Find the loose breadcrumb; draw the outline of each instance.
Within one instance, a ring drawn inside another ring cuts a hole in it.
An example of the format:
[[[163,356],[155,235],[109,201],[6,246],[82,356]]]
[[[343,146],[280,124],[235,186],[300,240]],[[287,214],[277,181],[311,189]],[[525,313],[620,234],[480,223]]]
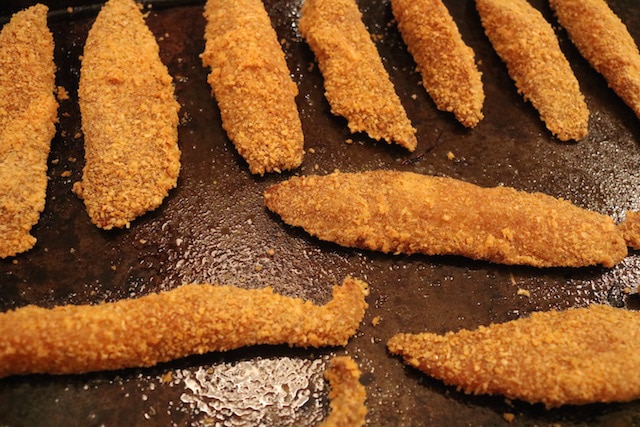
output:
[[[371,138],[378,140],[383,139],[390,143],[395,142],[411,151],[415,150],[417,143],[414,129],[409,120],[375,46],[362,20],[362,16],[354,0],[306,0],[302,6],[299,28],[315,55],[324,79],[325,95],[331,107],[332,113],[346,118],[351,132],[365,131]]]
[[[525,264],[538,267],[603,265],[610,268],[626,256],[627,248],[622,235],[610,217],[580,208],[569,202],[540,193],[520,192],[508,187],[483,188],[451,178],[427,176],[408,172],[378,170],[359,173],[336,173],[324,176],[295,177],[266,189],[264,199],[267,208],[280,215],[287,224],[301,227],[318,238],[346,246],[392,253],[421,253],[429,255],[458,255],[505,264]]]
[[[636,375],[640,367],[640,313],[601,305],[593,305],[587,308],[535,313],[529,317],[501,324],[495,324],[472,331],[464,330],[439,335],[430,333],[394,335],[388,343],[389,352],[403,356],[406,363],[450,385],[454,385],[468,393],[479,394],[501,394],[510,399],[518,399],[532,403],[542,402],[547,408],[601,402],[628,401],[640,398],[640,375]]]
[[[36,240],[30,233],[32,227],[37,223],[45,205],[47,178],[47,161],[51,141],[56,132],[57,112],[58,105],[54,97],[55,84],[54,45],[53,37],[47,26],[47,7],[39,4],[13,15],[9,23],[5,24],[0,34],[0,258],[10,257],[33,248]]]
[[[170,291],[127,300],[90,306],[62,306],[49,309],[29,305],[0,315],[0,377],[32,373],[64,374],[135,367],[145,367],[194,354],[235,349],[244,346],[263,344],[287,344],[291,346],[312,347],[345,345],[358,328],[367,306],[365,296],[369,293],[367,284],[359,280],[347,277],[341,286],[334,287],[332,301],[320,307],[309,302],[276,294],[269,288],[251,290],[227,286],[201,285],[185,285]]]
[[[99,228],[128,227],[135,218],[161,205],[169,190],[176,186],[180,167],[180,152],[178,146],[178,104],[174,98],[174,90],[171,77],[159,57],[159,48],[153,35],[146,25],[141,12],[133,0],[109,0],[101,10],[90,31],[85,45],[78,92],[85,146],[85,163],[82,180],[74,185],[74,192],[83,199],[90,218]]]
[[[422,77],[423,85],[434,101],[438,109],[454,113],[455,117],[466,127],[475,127],[483,117],[482,108],[485,97],[480,74],[475,63],[473,50],[465,44],[454,20],[441,0],[391,0],[393,12],[403,39],[417,64]]]
[[[640,118],[640,54],[637,45],[624,24],[612,11],[604,0],[550,0],[551,6],[555,11],[559,22],[567,31],[571,39],[582,55],[607,81],[609,85],[632,110]]]
[[[625,240],[627,245],[628,246],[636,250],[640,250],[640,212],[628,211],[626,213],[625,221],[618,225],[618,227],[623,234]]]
[[[506,65],[509,73],[519,91],[538,111],[550,132],[562,141],[582,139],[587,135],[589,112],[577,80],[566,58],[562,52],[555,34],[551,26],[538,11],[525,0],[476,0],[477,7],[485,32],[494,48]]]
[[[366,389],[360,382],[361,373],[355,361],[351,358],[347,356],[339,356],[332,359],[329,367],[325,373],[325,378],[329,381],[331,389],[329,393],[331,413],[328,416],[318,427],[359,427],[364,425],[367,409],[365,405],[366,397]]]
[[[278,42],[277,36],[262,2],[258,0],[229,1],[225,0],[208,0],[203,13],[207,22],[204,36],[206,41],[205,50],[201,56],[204,66],[211,68],[208,80],[220,109],[223,127],[238,151],[248,163],[251,173],[262,175],[266,172],[277,172],[296,168],[302,163],[304,137],[295,99],[298,93],[298,88],[291,78],[282,48]]]

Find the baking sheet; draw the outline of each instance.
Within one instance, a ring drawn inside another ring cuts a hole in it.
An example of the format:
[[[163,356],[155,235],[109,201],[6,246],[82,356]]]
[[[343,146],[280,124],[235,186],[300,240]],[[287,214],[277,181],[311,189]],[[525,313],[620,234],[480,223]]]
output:
[[[33,232],[39,241],[30,252],[0,262],[0,311],[27,305],[85,304],[134,297],[192,282],[211,282],[255,288],[271,285],[279,293],[325,303],[333,286],[349,274],[364,279],[371,285],[370,306],[359,332],[345,348],[307,349],[261,346],[191,357],[149,368],[71,376],[35,375],[0,379],[0,426],[78,425],[89,426],[146,425],[316,425],[328,412],[328,387],[321,375],[331,355],[350,354],[359,363],[368,395],[368,426],[461,425],[503,425],[505,412],[516,415],[512,425],[640,425],[640,401],[545,410],[542,406],[508,401],[499,396],[468,396],[404,365],[386,352],[385,343],[395,332],[443,332],[515,319],[535,311],[582,306],[595,302],[639,309],[640,256],[633,252],[616,268],[540,269],[497,265],[455,257],[395,256],[343,248],[313,239],[300,230],[289,227],[263,208],[262,193],[268,186],[296,174],[325,174],[334,170],[357,171],[383,168],[454,177],[485,186],[506,185],[561,197],[621,220],[626,209],[640,209],[640,122],[579,55],[560,28],[559,39],[584,92],[591,113],[589,136],[578,143],[563,143],[551,137],[531,105],[523,101],[484,34],[473,1],[445,0],[466,42],[475,50],[486,91],[485,118],[474,130],[466,130],[449,114],[437,111],[420,84],[420,78],[393,22],[388,0],[359,1],[360,8],[420,141],[415,153],[349,133],[344,119],[331,115],[313,55],[300,36],[296,24],[302,1],[265,1],[300,92],[298,99],[307,152],[302,167],[295,172],[254,177],[225,134],[198,56],[204,48],[202,1],[149,2],[147,23],[158,39],[162,58],[174,78],[177,98],[181,105],[179,137],[183,164],[178,185],[159,209],[135,221],[129,230],[104,232],[91,224],[81,201],[71,193],[72,184],[81,178],[84,151],[76,96],[82,48],[97,9],[83,1],[50,1],[50,26],[56,42],[57,84],[67,89],[71,99],[60,101],[58,133],[52,143],[46,208]],[[640,43],[640,3],[630,0],[608,2]],[[33,3],[25,0],[0,4],[4,24],[11,13]],[[531,1],[557,27],[546,1]]]

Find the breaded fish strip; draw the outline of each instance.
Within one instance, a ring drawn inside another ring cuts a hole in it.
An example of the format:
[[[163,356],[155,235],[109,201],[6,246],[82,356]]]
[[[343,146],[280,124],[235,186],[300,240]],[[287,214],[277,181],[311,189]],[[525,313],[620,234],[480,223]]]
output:
[[[505,264],[524,264],[539,267],[563,266],[574,267],[601,264],[610,268],[627,255],[627,248],[622,235],[610,217],[580,208],[570,203],[541,193],[526,193],[507,187],[485,188],[451,178],[435,177],[406,172],[378,170],[360,173],[335,173],[324,176],[295,177],[266,189],[264,198],[267,208],[280,215],[287,224],[302,227],[313,236],[345,246],[394,253],[438,255],[458,255]]]
[[[507,66],[508,71],[518,90],[538,111],[550,132],[562,141],[579,140],[587,135],[589,114],[584,98],[569,63],[560,49],[558,41],[551,26],[540,13],[525,0],[476,0],[477,8],[485,31],[495,50]]]
[[[159,57],[159,48],[153,35],[146,25],[141,12],[133,0],[109,0],[98,15],[89,33],[84,49],[79,86],[79,98],[85,146],[85,163],[82,180],[74,185],[74,191],[83,199],[91,221],[100,228],[127,227],[137,217],[160,206],[170,189],[176,186],[180,168],[180,151],[178,147],[178,104],[174,98],[174,90],[171,77]]]
[[[328,416],[318,427],[358,427],[365,425],[365,418],[367,411],[365,404],[366,396],[366,391],[364,386],[360,382],[361,373],[355,361],[351,358],[347,356],[337,356],[332,359],[329,367],[325,372],[325,378],[329,381],[331,389],[329,393],[331,413]]]
[[[628,246],[636,250],[640,250],[640,212],[627,211],[625,220],[621,223],[618,226],[623,235],[627,245]]]
[[[433,377],[473,394],[498,394],[532,403],[542,402],[548,408],[571,404],[578,405],[599,402],[628,401],[640,398],[640,352],[640,313],[603,305],[593,305],[586,308],[534,313],[528,318],[478,328],[474,331],[463,330],[440,335],[429,333],[396,335],[389,340],[388,347],[391,353],[401,355],[406,363]]]
[[[551,6],[555,11],[559,22],[567,31],[572,41],[586,60],[600,73],[604,76],[610,86],[636,114],[640,118],[640,54],[637,45],[624,24],[612,11],[604,0],[550,0]]]
[[[418,67],[422,77],[423,85],[434,101],[438,109],[454,113],[455,117],[466,127],[475,127],[483,117],[482,108],[485,97],[480,73],[475,63],[473,50],[465,44],[457,26],[446,7],[441,0],[391,0],[392,10],[403,38]]]
[[[262,175],[266,172],[280,172],[284,170],[297,168],[302,163],[304,137],[295,99],[298,94],[297,85],[292,81],[283,52],[264,6],[260,0],[208,0],[203,13],[207,21],[205,32],[205,50],[201,56],[204,66],[212,67],[208,80],[220,109],[223,126],[238,151],[248,163],[251,173]]]
[[[47,26],[47,7],[39,4],[15,14],[0,32],[0,258],[12,256],[31,249],[37,240],[29,234],[32,226],[36,224],[45,205],[47,178],[47,161],[51,141],[56,132],[57,110],[58,105],[54,96],[55,83],[54,44],[53,37]]]
[[[333,300],[320,307],[309,302],[276,294],[269,288],[249,290],[235,287],[207,285],[184,285],[171,291],[148,295],[139,298],[90,306],[62,306],[49,309],[29,305],[0,315],[0,377],[32,373],[65,374],[136,367],[146,367],[194,354],[235,349],[244,346],[263,344],[287,344],[291,346],[311,347],[345,345],[347,341],[356,331],[367,307],[365,300],[368,290],[367,283],[349,277],[333,289]]]
[[[409,120],[375,46],[362,20],[362,16],[354,0],[307,0],[303,3],[299,25],[299,29],[313,51],[324,79],[325,95],[331,107],[332,113],[346,118],[351,132],[365,132],[372,138],[378,140],[383,139],[390,143],[395,142],[411,151],[415,150],[417,143],[414,129]]]

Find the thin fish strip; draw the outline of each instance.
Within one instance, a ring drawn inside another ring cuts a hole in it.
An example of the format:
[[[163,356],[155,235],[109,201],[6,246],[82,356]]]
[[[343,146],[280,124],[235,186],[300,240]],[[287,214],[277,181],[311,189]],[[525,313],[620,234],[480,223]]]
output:
[[[247,161],[251,173],[262,175],[267,172],[278,172],[296,168],[302,163],[304,138],[302,127],[295,99],[299,90],[291,78],[284,54],[263,3],[259,0],[230,1],[226,0],[207,0],[204,13],[207,23],[205,29],[205,50],[201,56],[203,65],[211,68],[208,80],[220,109],[223,127],[239,153]]]
[[[506,65],[510,76],[514,81],[519,93],[537,109],[541,119],[552,134],[562,141],[579,140],[587,136],[588,128],[589,112],[578,82],[568,61],[561,50],[556,36],[551,26],[538,11],[525,0],[476,0],[477,8],[486,34],[497,53]]]
[[[230,350],[245,346],[261,344],[287,344],[291,346],[312,347],[345,345],[358,328],[367,307],[365,298],[368,293],[368,284],[347,276],[341,286],[334,286],[332,300],[325,305],[319,306],[307,301],[275,294],[270,288],[251,289],[203,284],[184,285],[170,291],[98,305],[61,306],[50,309],[33,306],[28,306],[0,314],[0,377],[33,373],[66,374],[137,367],[146,367],[195,354]]]
[[[82,181],[74,184],[74,192],[83,199],[89,216],[94,224],[103,229],[129,227],[131,222],[139,216],[160,206],[170,190],[176,186],[180,168],[180,151],[178,145],[178,117],[179,105],[175,99],[172,79],[159,57],[159,48],[153,35],[146,25],[141,11],[133,0],[109,0],[99,13],[89,33],[84,49],[79,86],[79,98],[85,147],[85,164]]]
[[[550,5],[554,10],[560,23],[567,31],[571,39],[582,55],[607,81],[609,85],[628,106],[640,117],[640,53],[637,45],[624,24],[603,0],[550,0]]]
[[[47,179],[47,162],[51,141],[56,132],[57,112],[58,105],[54,97],[55,81],[54,44],[53,37],[47,26],[47,7],[39,4],[15,14],[0,33],[0,258],[11,257],[30,249],[36,244],[36,238],[29,233],[38,220],[45,206]]]
[[[323,422],[317,427],[359,427],[365,425],[365,418],[367,413],[367,409],[365,405],[366,397],[366,389],[360,382],[361,371],[356,363],[351,357],[345,356],[337,356],[332,359],[328,368],[325,372],[325,378],[329,381],[331,389],[329,393],[331,412]]]
[[[325,95],[331,107],[332,113],[346,118],[351,132],[365,132],[372,138],[378,140],[383,139],[390,143],[394,142],[406,148],[410,151],[414,151],[417,145],[416,132],[410,122],[368,31],[362,21],[362,15],[354,0],[306,0],[302,6],[299,29],[314,53],[324,79]]]
[[[266,207],[281,216],[285,223],[301,227],[313,236],[345,246],[392,253],[439,255],[461,255],[469,258],[507,264],[522,264],[540,267],[564,266],[577,267],[601,264],[610,268],[627,256],[627,248],[621,232],[610,217],[578,207],[569,202],[540,193],[527,193],[506,187],[484,188],[452,178],[436,177],[407,172],[378,170],[358,173],[335,173],[324,176],[295,177],[266,189],[264,197]]]
[[[640,344],[640,313],[603,305],[592,305],[587,308],[577,308],[564,311],[536,312],[529,317],[477,329],[473,331],[463,330],[442,335],[429,333],[411,334],[399,333],[388,341],[390,353],[401,355],[406,363],[433,377],[473,394],[498,394],[532,403],[542,403],[548,408],[566,405],[579,405],[600,402],[629,401],[640,398],[640,354],[637,349]]]
[[[465,44],[457,26],[445,5],[439,0],[391,0],[392,10],[403,38],[421,73],[423,85],[434,101],[438,109],[453,113],[458,121],[467,127],[474,128],[483,118],[482,108],[485,97],[480,73],[475,62],[473,50]]]

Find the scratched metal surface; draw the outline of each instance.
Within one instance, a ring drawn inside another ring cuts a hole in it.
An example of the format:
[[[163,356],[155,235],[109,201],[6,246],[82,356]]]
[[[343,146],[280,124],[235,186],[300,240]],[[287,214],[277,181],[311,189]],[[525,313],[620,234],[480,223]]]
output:
[[[215,282],[251,288],[271,285],[280,293],[326,303],[332,285],[350,273],[371,283],[370,307],[357,336],[344,348],[298,350],[284,347],[257,347],[186,358],[152,368],[69,376],[37,375],[0,379],[0,426],[90,425],[316,425],[328,412],[327,386],[321,376],[330,355],[350,353],[359,363],[368,394],[369,426],[462,425],[503,425],[503,413],[515,413],[514,426],[640,425],[640,401],[545,410],[542,406],[484,396],[467,396],[406,366],[386,352],[385,343],[396,332],[444,332],[511,320],[538,310],[561,309],[598,302],[639,309],[640,257],[635,252],[613,269],[539,269],[495,265],[453,257],[393,256],[342,248],[313,239],[265,211],[261,199],[264,188],[293,174],[254,177],[225,135],[198,56],[204,47],[202,5],[199,1],[154,2],[146,21],[158,39],[162,58],[174,78],[181,109],[180,140],[183,164],[178,186],[159,209],[135,221],[129,230],[104,232],[91,225],[82,203],[71,192],[72,184],[81,178],[83,150],[76,93],[83,43],[97,11],[85,1],[50,1],[50,26],[56,40],[57,83],[68,90],[71,98],[60,102],[58,133],[52,143],[46,209],[33,232],[39,241],[32,251],[0,262],[0,311],[31,304],[46,306],[113,301],[173,288],[184,282]],[[285,50],[290,71],[300,90],[298,100],[308,152],[298,174],[392,168],[453,177],[485,186],[506,185],[565,198],[619,220],[626,209],[640,209],[640,122],[578,54],[563,31],[558,29],[561,45],[575,70],[591,112],[589,136],[579,143],[562,143],[550,137],[532,106],[522,100],[482,31],[473,1],[446,1],[467,43],[476,51],[486,91],[485,118],[475,130],[465,130],[451,115],[437,111],[419,83],[420,79],[393,23],[388,0],[359,1],[369,31],[381,36],[376,43],[407,112],[418,132],[419,146],[414,154],[348,132],[345,121],[330,114],[313,56],[296,29],[301,1],[267,1],[266,5]],[[640,3],[633,0],[618,0],[609,2],[640,43]],[[32,1],[1,2],[0,15],[5,18]],[[532,1],[554,25],[555,21],[545,1]],[[530,297],[517,294],[519,289],[530,291]]]

